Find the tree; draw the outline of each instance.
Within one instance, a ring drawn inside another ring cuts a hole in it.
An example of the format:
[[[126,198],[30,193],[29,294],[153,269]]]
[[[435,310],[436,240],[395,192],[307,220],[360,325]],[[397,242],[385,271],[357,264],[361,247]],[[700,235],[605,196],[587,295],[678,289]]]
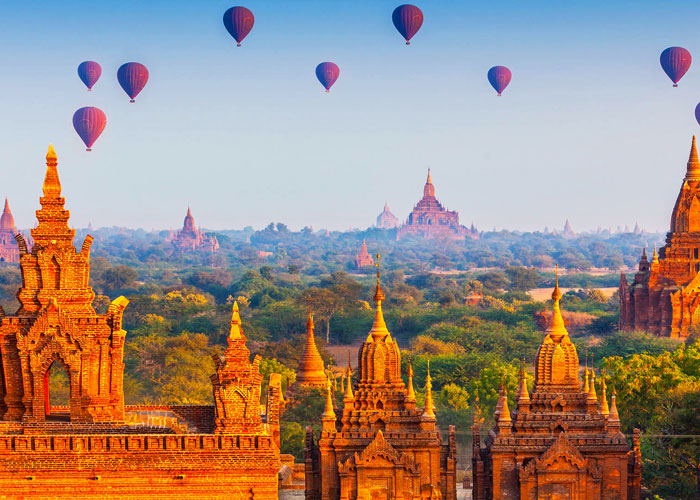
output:
[[[138,272],[130,267],[122,265],[118,265],[107,269],[102,274],[102,282],[105,289],[111,291],[121,290],[129,287],[134,284],[135,281],[138,277]]]
[[[541,279],[539,273],[535,270],[536,269],[516,266],[510,266],[506,268],[506,274],[510,282],[509,290],[518,291],[528,291],[536,287],[540,280]]]

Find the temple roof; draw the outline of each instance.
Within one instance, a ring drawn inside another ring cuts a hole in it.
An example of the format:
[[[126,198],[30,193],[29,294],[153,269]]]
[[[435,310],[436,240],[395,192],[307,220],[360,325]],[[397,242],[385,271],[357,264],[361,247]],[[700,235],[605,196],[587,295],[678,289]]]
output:
[[[315,343],[314,332],[314,324],[312,315],[309,312],[307,323],[307,330],[306,343],[298,365],[296,383],[302,386],[324,387],[326,383],[327,377],[325,370],[324,363]]]
[[[10,209],[7,197],[5,200],[5,204],[2,216],[0,216],[0,230],[4,230],[15,231],[15,223],[14,218],[10,210]]]

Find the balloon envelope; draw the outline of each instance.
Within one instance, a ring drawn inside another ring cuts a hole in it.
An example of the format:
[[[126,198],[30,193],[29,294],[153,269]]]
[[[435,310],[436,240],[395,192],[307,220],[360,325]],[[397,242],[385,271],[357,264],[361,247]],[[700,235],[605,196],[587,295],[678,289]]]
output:
[[[97,62],[91,61],[84,61],[79,65],[77,70],[79,77],[83,83],[87,86],[89,92],[101,76],[101,66]]]
[[[680,47],[669,47],[662,52],[660,58],[661,65],[664,71],[674,84],[673,86],[676,87],[678,82],[688,70],[691,64],[692,60],[690,52],[684,48]]]
[[[149,73],[146,67],[142,64],[135,62],[129,62],[122,65],[118,70],[117,76],[119,83],[128,96],[131,98],[131,102],[135,102],[134,99],[142,90],[145,86],[149,77]]]
[[[98,108],[94,107],[84,107],[77,110],[73,116],[73,124],[74,128],[87,147],[87,151],[91,151],[91,147],[104,130],[106,123],[106,116],[104,112]]]
[[[695,110],[695,114],[696,120],[700,125],[700,103],[696,106]]]
[[[418,31],[421,27],[423,22],[423,13],[418,7],[408,4],[398,6],[393,12],[392,17],[393,24],[406,41],[406,45],[410,45],[410,40]]]
[[[488,79],[490,83],[497,92],[500,97],[503,90],[507,87],[511,80],[512,75],[510,70],[504,66],[495,66],[490,68],[488,72]]]
[[[241,46],[241,42],[249,33],[253,27],[254,23],[254,15],[249,9],[240,6],[236,6],[228,9],[223,16],[223,23],[229,33],[237,42],[237,46]]]
[[[321,62],[316,68],[316,75],[321,84],[325,87],[327,93],[331,88],[338,78],[339,74],[339,67],[335,64],[331,62]]]

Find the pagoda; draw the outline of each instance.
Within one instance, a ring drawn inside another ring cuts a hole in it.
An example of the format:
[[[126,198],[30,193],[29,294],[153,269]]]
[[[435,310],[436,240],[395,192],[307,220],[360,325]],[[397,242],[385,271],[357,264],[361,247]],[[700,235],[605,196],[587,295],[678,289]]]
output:
[[[671,216],[670,230],[666,236],[666,244],[653,254],[650,262],[644,249],[632,283],[628,283],[625,275],[621,274],[619,288],[620,312],[619,328],[624,331],[643,330],[656,335],[685,338],[692,327],[700,325],[700,164],[696,147],[696,139],[693,135],[690,153],[685,176]]]
[[[435,196],[435,190],[432,180],[429,168],[422,199],[415,206],[404,225],[398,230],[397,237],[416,236],[427,238],[464,239],[468,237],[475,239],[479,237],[478,231],[474,227],[468,228],[459,224],[459,213],[445,209]]]
[[[388,202],[385,202],[385,206],[382,212],[378,215],[376,225],[377,228],[390,229],[398,228],[400,225],[399,219],[389,210]]]
[[[214,253],[219,250],[219,243],[216,236],[208,236],[202,230],[197,228],[189,206],[183,224],[183,228],[174,234],[171,232],[169,239],[177,250],[182,253],[193,251],[202,250]]]
[[[14,218],[11,212],[7,198],[6,198],[3,212],[0,218],[0,262],[15,263],[19,263],[19,251],[15,237],[17,233]]]
[[[303,352],[299,361],[295,382],[290,388],[290,393],[294,393],[298,387],[322,389],[326,388],[327,375],[325,371],[324,363],[315,342],[313,317],[309,312],[307,323],[307,329],[306,340]]]
[[[476,416],[473,428],[473,500],[536,499],[565,500],[639,500],[641,496],[641,456],[639,446],[639,432],[635,429],[634,446],[631,451],[622,431],[614,393],[609,406],[605,378],[600,381],[600,398],[597,392],[594,369],[585,368],[583,387],[580,380],[578,355],[565,327],[559,304],[561,296],[557,281],[552,297],[554,303],[552,320],[536,356],[534,389],[529,393],[523,367],[520,372],[520,381],[515,408],[510,411],[507,391],[502,387],[495,414],[495,426],[486,437],[485,448],[481,447],[480,419]]]
[[[356,255],[355,260],[355,268],[358,269],[365,267],[374,266],[374,260],[370,254],[369,254],[365,240],[363,240],[360,252]]]
[[[347,370],[348,378],[346,383],[342,409],[334,409],[330,379],[327,383],[326,405],[322,418],[322,429],[317,441],[310,426],[306,431],[305,461],[306,500],[360,500],[377,498],[456,500],[456,436],[454,427],[450,426],[447,442],[443,443],[436,421],[432,397],[432,387],[429,372],[426,381],[425,408],[417,407],[413,384],[413,372],[409,362],[407,386],[402,380],[400,350],[387,328],[382,311],[383,294],[378,271],[375,297],[376,313],[373,325],[358,354],[358,378],[353,390],[351,379],[351,368]]]

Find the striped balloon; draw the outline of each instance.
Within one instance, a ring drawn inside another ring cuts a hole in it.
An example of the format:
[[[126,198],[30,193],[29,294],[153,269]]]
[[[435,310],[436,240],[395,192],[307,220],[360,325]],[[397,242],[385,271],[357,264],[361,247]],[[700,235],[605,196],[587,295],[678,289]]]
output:
[[[87,147],[86,151],[91,151],[91,147],[101,134],[105,128],[107,119],[105,114],[101,109],[94,107],[84,107],[77,110],[73,116],[73,125],[75,130]]]
[[[97,62],[91,61],[84,61],[79,65],[77,70],[79,77],[83,83],[87,86],[89,92],[101,76],[101,66]]]
[[[130,102],[135,102],[135,98],[142,90],[145,86],[149,77],[149,73],[146,67],[142,64],[135,62],[129,62],[124,64],[118,69],[117,76],[119,83],[128,96],[131,98]]]
[[[691,64],[692,60],[690,52],[684,48],[680,47],[669,47],[662,52],[660,58],[661,65],[664,71],[673,83],[673,87],[678,87],[678,82],[688,70]]]
[[[490,83],[497,92],[498,97],[502,95],[502,91],[507,87],[511,80],[512,75],[510,70],[504,66],[495,66],[490,68],[488,72],[488,79]]]
[[[335,63],[329,62],[321,62],[316,68],[316,75],[321,84],[323,85],[326,90],[326,92],[330,92],[330,88],[331,88],[338,78],[339,74],[339,67]]]
[[[392,17],[393,24],[406,41],[406,45],[410,45],[410,41],[422,26],[423,20],[423,13],[418,7],[408,4],[398,6],[393,12]]]
[[[223,16],[223,23],[229,33],[236,41],[239,48],[241,46],[241,42],[249,33],[252,29],[254,24],[254,15],[249,9],[240,6],[236,6],[228,9]]]

